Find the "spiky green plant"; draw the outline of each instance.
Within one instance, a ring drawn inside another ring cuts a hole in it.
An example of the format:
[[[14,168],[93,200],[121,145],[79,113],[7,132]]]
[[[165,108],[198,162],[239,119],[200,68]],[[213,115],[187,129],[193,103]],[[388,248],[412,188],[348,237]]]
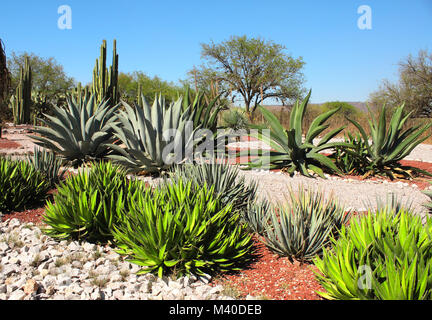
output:
[[[46,126],[36,126],[34,130],[38,135],[30,135],[38,145],[51,150],[73,165],[78,166],[84,162],[96,160],[104,158],[109,152],[108,143],[114,143],[112,125],[116,123],[117,117],[115,113],[117,106],[111,108],[106,100],[97,106],[94,95],[86,96],[78,104],[74,97],[67,97],[67,108],[56,107],[52,109],[54,116],[46,115],[44,119],[38,119]]]
[[[50,185],[46,177],[27,162],[7,159],[0,157],[0,212],[5,212],[23,209],[31,205],[43,202],[47,197],[47,193],[50,189]]]
[[[178,165],[174,167],[169,176],[171,181],[177,181],[182,180],[191,182],[194,189],[200,189],[204,184],[214,186],[214,191],[220,198],[223,205],[233,204],[233,211],[245,212],[249,203],[254,202],[257,192],[257,183],[253,182],[247,183],[244,176],[239,176],[239,169],[234,166],[228,164],[211,162],[205,163],[186,164]]]
[[[45,175],[49,182],[51,186],[53,186],[63,179],[65,173],[67,169],[65,168],[61,169],[62,161],[56,157],[55,153],[36,147],[34,149],[33,155],[27,155],[27,161],[32,164],[34,168]]]
[[[58,192],[54,196],[53,202],[48,202],[46,208],[46,212],[44,216],[44,221],[49,227],[43,230],[49,235],[56,238],[64,239],[69,238],[92,241],[104,241],[112,239],[112,233],[113,226],[120,222],[122,214],[122,210],[126,205],[126,199],[137,190],[144,192],[145,186],[143,182],[139,181],[130,181],[126,178],[126,174],[122,168],[113,165],[109,162],[101,162],[99,163],[94,163],[89,171],[83,170],[77,175],[72,176],[67,179],[58,186]]]
[[[421,217],[403,209],[397,212],[385,208],[377,212],[370,211],[367,216],[359,217],[352,220],[349,226],[342,227],[338,239],[332,239],[332,248],[324,250],[323,256],[315,258],[314,262],[318,270],[315,275],[325,291],[318,293],[326,299],[361,300],[416,300],[432,298],[432,220],[428,217],[423,224]]]
[[[265,229],[264,233],[265,243],[270,249],[282,256],[286,256],[290,261],[297,260],[301,262],[310,261],[316,256],[321,254],[323,249],[330,243],[330,237],[337,234],[339,230],[350,218],[351,212],[344,209],[335,199],[331,198],[326,200],[322,192],[299,187],[297,194],[291,189],[289,190],[290,200],[284,205],[276,205],[271,208],[269,222],[264,225]]]
[[[352,175],[364,175],[367,171],[365,159],[368,155],[368,151],[366,143],[360,134],[354,135],[349,132],[344,135],[344,141],[352,146],[348,147],[344,146],[335,147],[334,151],[329,157],[334,161],[336,166],[344,173]]]
[[[115,135],[124,144],[124,148],[114,145],[110,145],[118,154],[111,155],[110,158],[122,165],[126,167],[129,171],[137,173],[160,173],[167,170],[173,165],[182,161],[191,156],[196,142],[194,134],[197,129],[193,127],[192,117],[193,115],[188,109],[182,111],[182,98],[180,97],[176,102],[166,106],[165,99],[161,96],[154,101],[153,106],[149,105],[143,95],[142,98],[142,107],[138,106],[132,107],[123,101],[124,110],[119,111],[120,125],[114,124],[112,125]]]
[[[275,151],[262,155],[265,157],[269,156],[269,169],[274,169],[281,168],[286,171],[291,175],[296,171],[306,176],[311,176],[311,171],[324,178],[323,168],[338,173],[342,173],[329,158],[319,153],[340,146],[348,146],[348,144],[341,142],[328,142],[345,128],[344,126],[333,130],[324,135],[318,144],[314,144],[313,140],[323,133],[329,126],[326,121],[340,109],[336,108],[331,110],[320,115],[314,119],[306,133],[304,141],[302,136],[303,132],[302,128],[304,115],[311,93],[311,90],[301,104],[298,100],[291,111],[289,125],[289,129],[285,130],[274,114],[260,106],[261,112],[270,126],[270,134],[264,130],[262,134],[251,134],[271,146]],[[261,157],[249,162],[249,168],[264,166]]]
[[[230,110],[227,112],[223,113],[222,118],[222,126],[229,130],[236,132],[240,130],[245,130],[249,128],[249,121],[244,111],[237,110],[233,109],[235,110]]]
[[[154,272],[160,277],[174,271],[176,275],[211,273],[222,271],[238,270],[241,263],[248,260],[252,242],[244,224],[240,223],[240,216],[232,212],[232,205],[222,206],[214,191],[214,187],[209,188],[205,184],[200,190],[195,190],[190,182],[180,181],[173,184],[164,186],[153,190],[149,189],[144,192],[137,192],[129,198],[129,211],[125,211],[124,222],[115,228],[114,236],[120,249],[118,252],[129,257],[129,261],[144,267],[139,273]]]
[[[369,108],[370,119],[369,126],[371,136],[369,137],[362,126],[355,120],[348,118],[347,119],[356,126],[361,134],[367,149],[367,156],[362,158],[364,162],[367,171],[364,176],[382,175],[390,177],[391,179],[398,178],[412,178],[414,173],[421,173],[432,176],[432,174],[420,169],[414,167],[401,165],[399,162],[409,155],[414,148],[424,141],[427,137],[420,138],[423,133],[432,126],[432,122],[424,125],[419,125],[403,130],[404,125],[413,112],[403,115],[404,103],[393,111],[388,127],[387,129],[386,110],[385,106],[382,107],[379,117],[376,119]],[[371,144],[368,139],[372,140]]]
[[[16,89],[16,94],[10,98],[10,106],[13,112],[14,124],[26,124],[30,123],[30,112],[32,104],[31,94],[32,88],[32,70],[29,62],[29,58],[26,56],[24,66],[20,68],[20,79],[18,85]]]
[[[260,201],[253,201],[249,202],[247,207],[245,211],[243,212],[242,217],[252,231],[258,234],[263,235],[265,231],[266,226],[269,222],[271,211],[272,211],[270,202],[264,199]]]

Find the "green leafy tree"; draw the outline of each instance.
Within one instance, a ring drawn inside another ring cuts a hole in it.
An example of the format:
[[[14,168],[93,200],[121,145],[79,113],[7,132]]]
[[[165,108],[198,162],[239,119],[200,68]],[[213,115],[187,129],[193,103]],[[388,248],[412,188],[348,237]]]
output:
[[[177,99],[180,91],[182,91],[182,87],[172,82],[163,80],[157,76],[151,77],[140,71],[135,71],[131,73],[120,73],[119,76],[118,81],[122,98],[129,103],[136,102],[137,100],[139,89],[143,95],[144,95],[148,102],[152,103],[156,95],[162,94],[167,100],[167,102],[172,102]]]
[[[206,44],[202,44],[202,51],[201,55],[205,62],[198,70],[194,68],[189,74],[197,80],[217,84],[217,89],[229,91],[233,100],[238,93],[244,102],[247,114],[251,115],[263,100],[271,98],[286,104],[302,97],[305,91],[302,85],[304,81],[301,70],[304,64],[302,57],[294,58],[283,51],[287,48],[279,44],[259,38],[249,38],[245,36],[233,36],[228,40],[217,44],[213,42]]]
[[[425,50],[420,50],[417,57],[410,55],[399,63],[399,82],[393,83],[388,80],[384,80],[378,90],[370,95],[371,102],[376,106],[381,106],[385,103],[392,106],[398,106],[405,102],[406,110],[412,111],[414,117],[430,117],[432,114],[432,53],[429,53]]]

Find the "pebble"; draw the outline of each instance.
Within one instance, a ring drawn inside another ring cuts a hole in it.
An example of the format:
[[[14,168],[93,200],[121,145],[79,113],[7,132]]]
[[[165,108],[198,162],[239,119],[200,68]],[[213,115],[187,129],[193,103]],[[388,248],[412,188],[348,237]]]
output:
[[[215,300],[228,300],[232,298],[221,294],[222,290],[220,286],[213,287],[208,283],[212,280],[208,274],[198,277],[191,275],[174,280],[166,277],[161,279],[151,274],[135,275],[141,268],[137,265],[124,261],[114,248],[104,247],[86,242],[66,241],[56,241],[41,234],[41,230],[33,224],[22,224],[16,219],[11,219],[0,223],[0,258],[2,268],[0,272],[0,300],[80,300],[84,299],[99,300],[179,299],[194,300],[205,298]],[[9,234],[14,234],[17,239],[24,244],[11,250],[7,240]],[[40,263],[34,263],[36,254],[39,256]],[[98,250],[99,254],[93,255]],[[128,274],[124,275],[126,269]]]

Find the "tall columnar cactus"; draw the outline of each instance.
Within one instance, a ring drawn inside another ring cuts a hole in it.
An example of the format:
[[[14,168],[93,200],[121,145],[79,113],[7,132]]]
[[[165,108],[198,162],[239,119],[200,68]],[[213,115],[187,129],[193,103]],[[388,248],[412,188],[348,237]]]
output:
[[[25,124],[30,123],[30,110],[32,102],[31,96],[32,86],[32,73],[28,57],[26,57],[24,67],[21,67],[20,72],[20,80],[16,92],[15,96],[12,97],[10,103],[13,111],[14,123],[17,124]]]
[[[97,103],[99,103],[104,99],[109,99],[109,104],[112,106],[116,105],[119,101],[118,80],[118,55],[116,49],[116,40],[113,41],[113,57],[112,64],[108,70],[106,64],[107,57],[106,52],[106,40],[103,40],[103,43],[100,49],[100,57],[96,61],[95,67],[93,72],[92,91],[96,98]]]

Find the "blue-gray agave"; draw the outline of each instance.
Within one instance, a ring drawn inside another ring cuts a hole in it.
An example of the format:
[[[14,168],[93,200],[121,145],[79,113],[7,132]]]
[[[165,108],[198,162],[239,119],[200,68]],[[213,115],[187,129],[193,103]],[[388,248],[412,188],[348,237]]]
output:
[[[66,160],[72,162],[73,165],[78,165],[84,162],[102,158],[110,151],[106,143],[113,143],[114,139],[111,126],[116,122],[117,117],[115,112],[118,106],[110,107],[106,101],[102,102],[98,105],[95,103],[95,99],[92,94],[77,102],[74,97],[67,97],[67,108],[55,107],[53,109],[54,116],[45,115],[46,119],[40,119],[46,126],[37,126],[33,131],[41,136],[30,135],[39,146],[49,149],[60,155]]]
[[[191,156],[196,142],[203,139],[199,137],[195,140],[194,135],[198,128],[193,128],[192,114],[189,108],[183,111],[182,106],[182,96],[175,102],[167,106],[164,98],[161,96],[155,99],[152,106],[149,105],[143,95],[141,106],[137,105],[133,107],[122,101],[125,110],[120,111],[118,115],[121,125],[113,124],[114,133],[124,145],[124,148],[117,145],[110,145],[118,154],[109,155],[109,157],[127,168],[130,172],[139,173],[158,173],[166,170],[176,163],[179,163]]]

